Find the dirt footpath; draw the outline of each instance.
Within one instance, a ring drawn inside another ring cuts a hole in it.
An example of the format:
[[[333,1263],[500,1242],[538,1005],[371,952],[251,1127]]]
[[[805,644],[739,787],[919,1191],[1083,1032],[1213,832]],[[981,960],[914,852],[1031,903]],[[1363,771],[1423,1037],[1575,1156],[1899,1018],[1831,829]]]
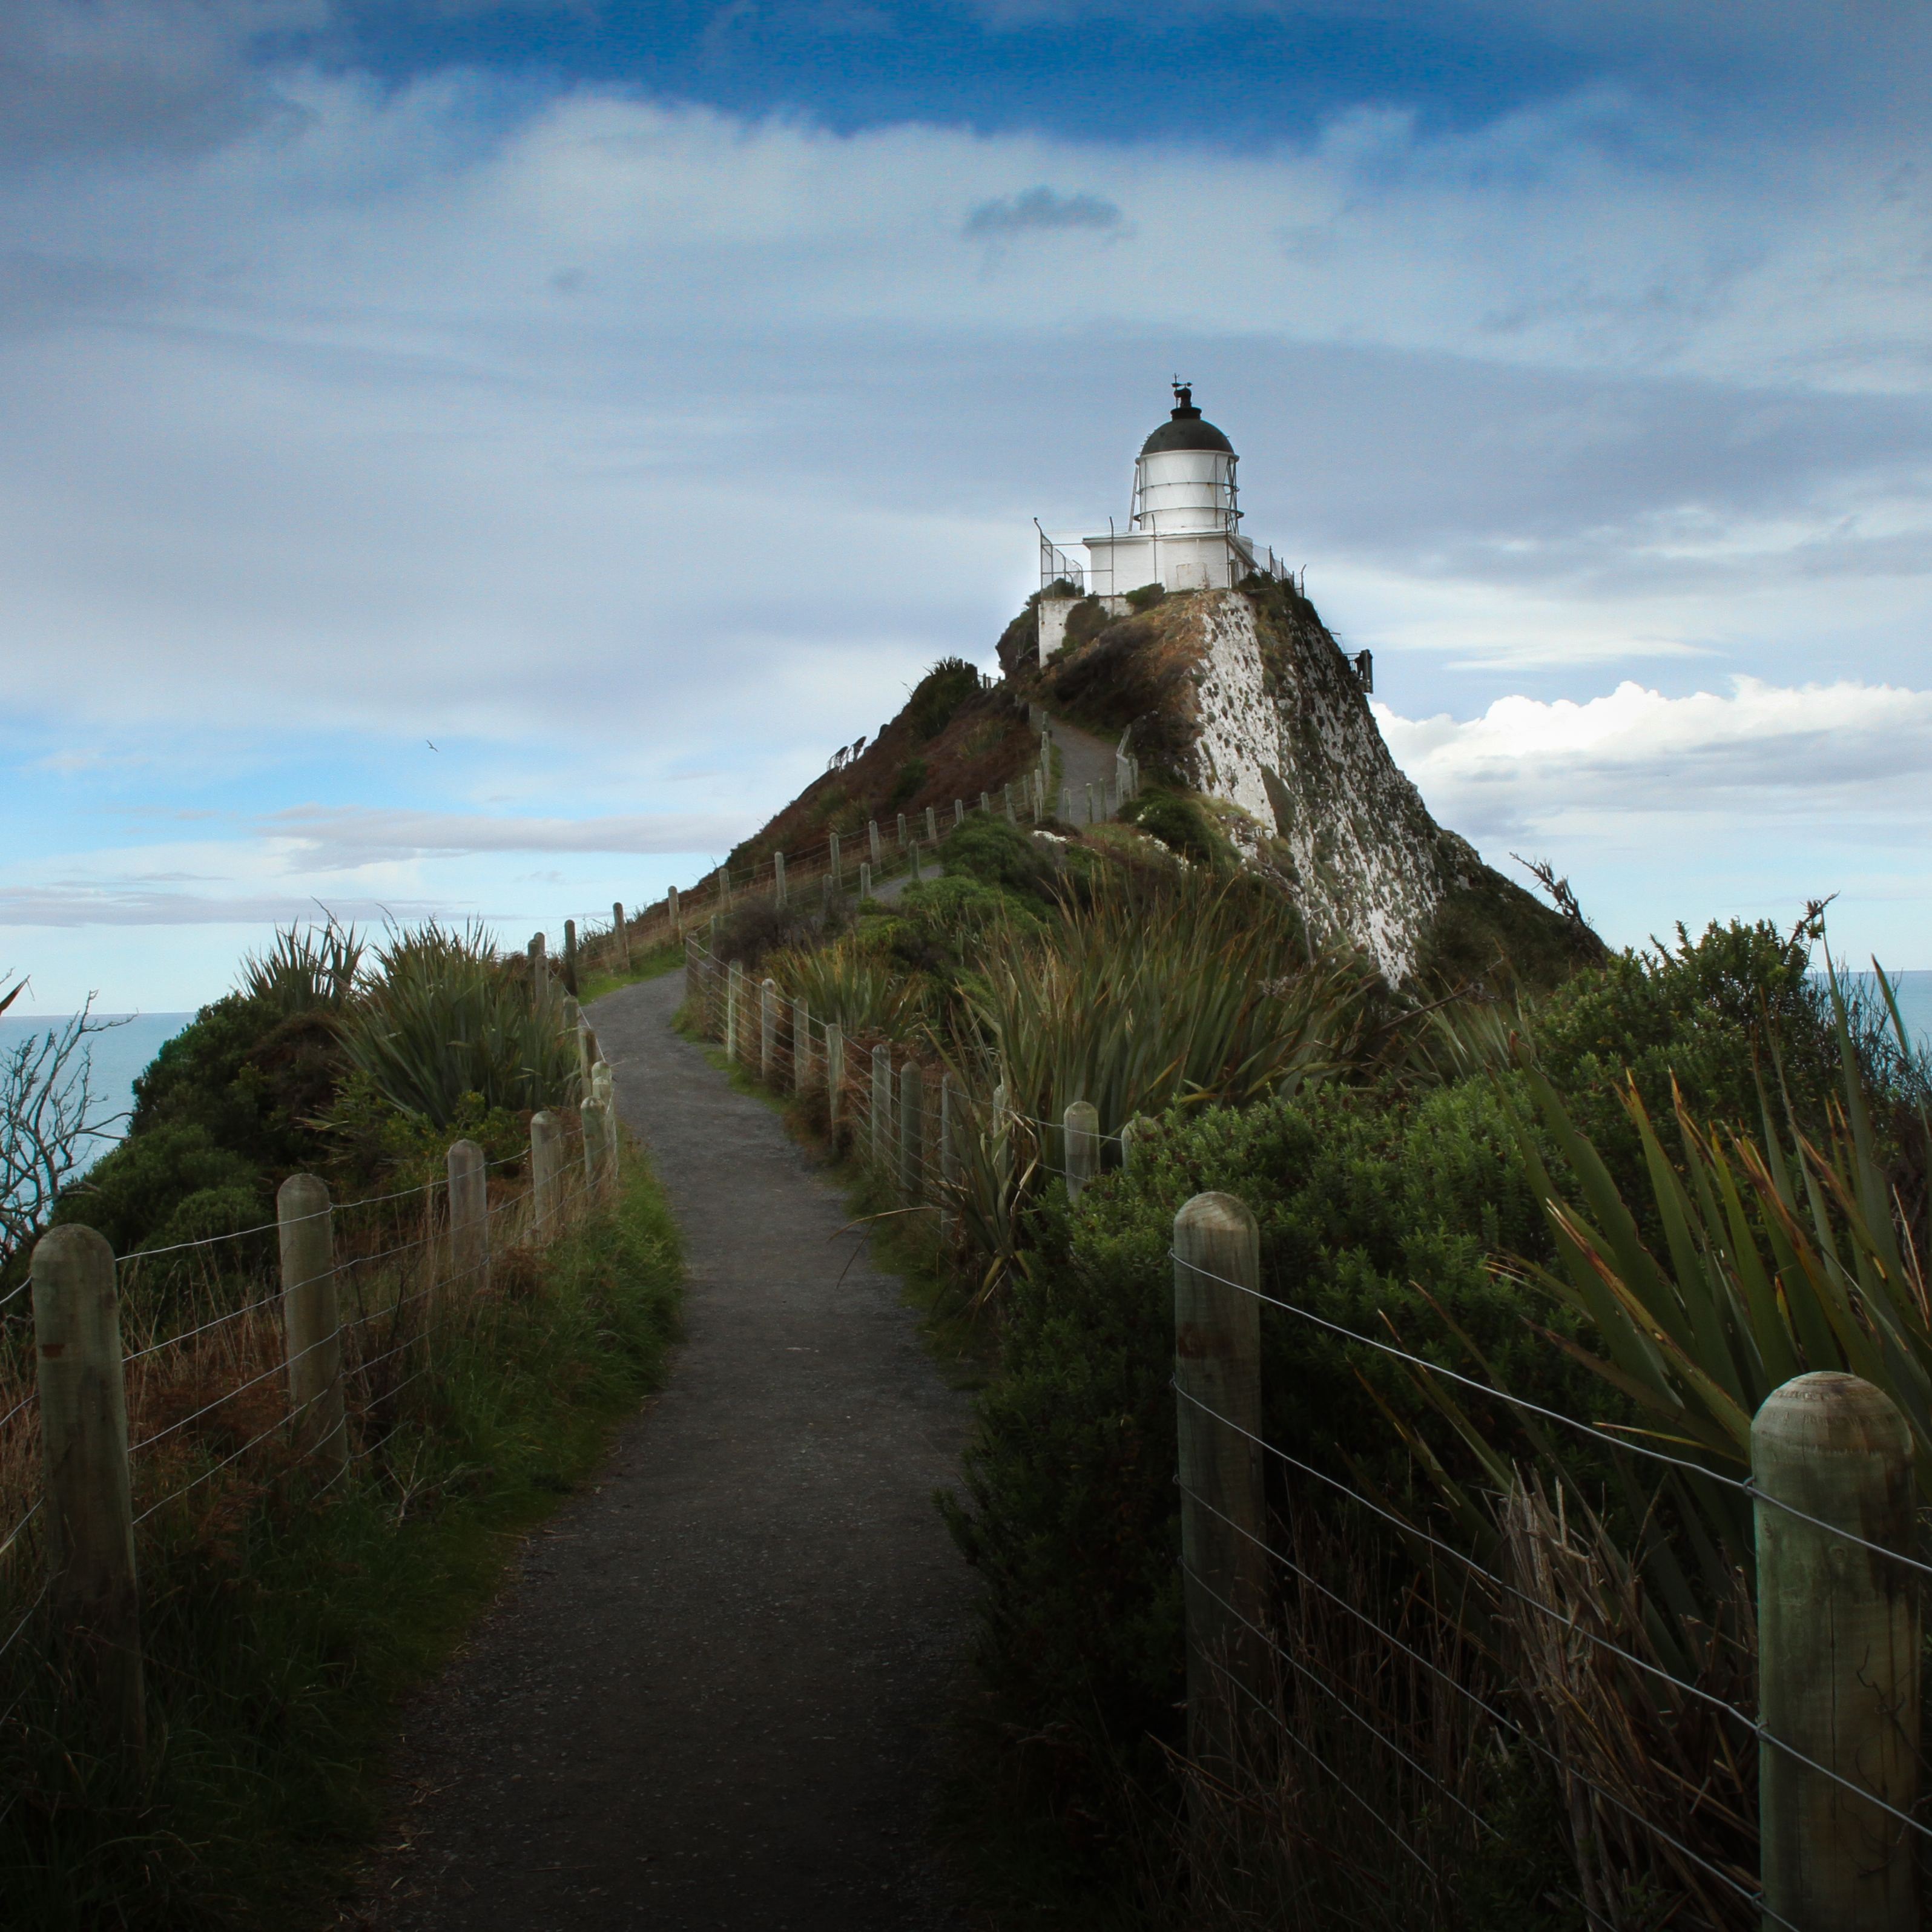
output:
[[[407,1821],[412,1849],[384,1868],[378,1925],[458,1932],[568,1932],[607,1927],[842,1931],[955,1926],[944,1882],[925,1845],[938,1747],[933,1729],[960,1642],[970,1582],[929,1498],[955,1478],[965,1408],[924,1355],[895,1280],[872,1273],[835,1196],[765,1108],[733,1092],[698,1051],[668,1030],[682,984],[677,974],[612,994],[592,1013],[625,1121],[647,1143],[689,1243],[688,1330],[662,1394],[623,1432],[609,1465],[530,1542],[518,1579],[412,1724],[399,1768],[428,1792]]]
[[[1052,739],[1061,753],[1060,782],[1063,790],[1071,790],[1072,823],[1085,823],[1087,785],[1093,785],[1096,818],[1111,817],[1106,808],[1105,788],[1117,781],[1116,740],[1105,740],[1056,718],[1052,722]],[[1052,808],[1058,812],[1060,801],[1055,800]]]

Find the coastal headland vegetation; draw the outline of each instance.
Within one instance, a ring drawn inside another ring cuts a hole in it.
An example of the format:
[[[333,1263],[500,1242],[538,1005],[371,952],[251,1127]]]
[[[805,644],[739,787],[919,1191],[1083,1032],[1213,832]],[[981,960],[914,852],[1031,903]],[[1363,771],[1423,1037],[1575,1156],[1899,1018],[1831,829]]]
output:
[[[949,1840],[994,1921],[1100,1926],[1756,1924],[1759,1862],[1750,1416],[1790,1376],[1843,1369],[1885,1390],[1932,1466],[1932,1307],[1924,1288],[1929,1082],[1881,973],[1856,987],[1832,965],[1822,903],[1772,921],[1673,924],[1646,947],[1608,948],[1551,866],[1532,867],[1553,904],[1466,863],[1410,973],[1394,980],[1194,784],[1179,727],[1171,761],[1150,750],[1142,792],[1109,824],[971,818],[939,845],[944,872],[802,908],[746,893],[697,942],[687,1022],[765,1069],[802,1136],[844,1162],[856,1199],[978,1387],[963,1481],[938,1500],[982,1587],[957,1706]],[[1268,1543],[1266,1667],[1241,1688],[1241,1751],[1211,1773],[1187,1760],[1174,1307],[1176,1212],[1207,1192],[1236,1196],[1258,1226]],[[1159,607],[1069,626],[1066,662],[1136,625],[1116,655],[1160,645]],[[994,719],[1065,672],[1029,664],[1023,615],[1005,687],[965,697]],[[1087,720],[1114,729],[1147,695],[1096,680]]]
[[[437,1667],[493,1593],[516,1540],[572,1490],[658,1378],[677,1324],[680,1239],[646,1163],[626,1160],[614,1186],[583,1183],[581,1042],[552,968],[530,954],[501,954],[484,929],[425,924],[367,938],[333,925],[280,932],[140,1076],[126,1137],[57,1199],[52,1224],[98,1229],[116,1255],[145,1679],[145,1750],[103,1732],[85,1680],[48,1612],[27,1241],[8,1257],[0,1297],[0,1862],[6,1923],[22,1928],[211,1928],[330,1922],[394,1801],[385,1775],[400,1701]],[[277,1266],[278,1189],[300,1173],[322,1178],[330,1196],[349,1457],[334,1472],[309,1452],[290,1402]],[[456,1265],[445,1162],[452,1142],[480,1147],[490,1252],[480,1280]],[[567,1156],[560,1207],[534,1212],[529,1160],[532,1114],[543,1110]],[[586,957],[586,992],[626,969]]]

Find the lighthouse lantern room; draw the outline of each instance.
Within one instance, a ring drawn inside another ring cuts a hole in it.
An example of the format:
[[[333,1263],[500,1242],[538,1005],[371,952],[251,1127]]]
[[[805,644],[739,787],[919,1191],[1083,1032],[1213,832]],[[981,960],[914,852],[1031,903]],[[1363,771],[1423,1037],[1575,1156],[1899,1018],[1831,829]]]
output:
[[[1078,540],[1088,556],[1085,565],[1075,563],[1068,550],[1040,531],[1040,658],[1043,663],[1063,640],[1066,612],[1081,596],[1102,599],[1114,615],[1126,614],[1128,592],[1156,584],[1168,591],[1232,588],[1256,572],[1285,579],[1288,572],[1269,549],[1259,554],[1241,530],[1236,472],[1238,458],[1225,433],[1205,419],[1192,403],[1191,385],[1176,380],[1171,416],[1147,438],[1136,460],[1128,526]]]

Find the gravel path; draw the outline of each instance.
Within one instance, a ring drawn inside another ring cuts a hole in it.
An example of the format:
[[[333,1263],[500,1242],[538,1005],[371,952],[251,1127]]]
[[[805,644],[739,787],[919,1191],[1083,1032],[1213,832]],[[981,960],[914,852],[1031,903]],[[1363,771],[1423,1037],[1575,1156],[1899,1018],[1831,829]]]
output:
[[[682,994],[681,974],[622,989],[592,1009],[624,1119],[649,1146],[689,1243],[687,1332],[664,1390],[622,1432],[608,1466],[530,1543],[518,1579],[412,1723],[400,1767],[425,1792],[405,1821],[409,1845],[382,1869],[376,1925],[464,1932],[561,1932],[604,1927],[932,1932],[958,1924],[926,1842],[938,1748],[934,1726],[959,1646],[969,1582],[929,1498],[955,1478],[965,1408],[925,1356],[895,1280],[874,1273],[835,1196],[765,1107],[737,1094],[668,1023]]]
[[[1116,740],[1105,740],[1056,718],[1051,722],[1053,740],[1061,752],[1060,784],[1064,790],[1071,789],[1073,823],[1085,822],[1085,786],[1090,782],[1094,788],[1096,818],[1110,816],[1104,808],[1104,787],[1116,781]]]

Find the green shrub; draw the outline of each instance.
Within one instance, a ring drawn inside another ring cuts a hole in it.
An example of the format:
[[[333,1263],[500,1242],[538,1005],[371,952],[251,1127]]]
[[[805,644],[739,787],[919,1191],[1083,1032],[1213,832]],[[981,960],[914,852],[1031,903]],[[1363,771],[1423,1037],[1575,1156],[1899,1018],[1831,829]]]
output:
[[[295,1167],[312,1156],[318,1143],[305,1122],[332,1097],[337,1077],[338,1037],[334,1016],[320,1010],[298,1011],[285,1017],[267,1002],[234,993],[201,1010],[195,1021],[168,1042],[136,1082],[128,1132],[130,1138],[164,1124],[196,1125],[205,1130],[214,1144],[238,1152],[266,1168]]]
[[[1126,602],[1136,614],[1149,610],[1164,599],[1167,593],[1163,585],[1154,581],[1125,592]]]
[[[1136,1777],[1160,1776],[1159,1741],[1175,1741],[1181,1676],[1172,1368],[1172,1223],[1179,1207],[1203,1190],[1235,1193],[1257,1214],[1267,1292],[1360,1334],[1397,1336],[1416,1353],[1464,1369],[1467,1358],[1420,1290],[1426,1289],[1496,1360],[1511,1388],[1581,1414],[1624,1412],[1592,1378],[1529,1329],[1523,1298],[1486,1266],[1492,1246],[1547,1252],[1538,1202],[1515,1162],[1514,1134],[1497,1092],[1480,1080],[1408,1102],[1382,1090],[1324,1086],[1298,1100],[1168,1116],[1136,1147],[1134,1174],[1103,1176],[1073,1212],[1042,1210],[1004,1323],[999,1378],[976,1400],[964,1495],[943,1504],[957,1541],[981,1575],[974,1664],[1003,1722],[1029,1738],[1040,1798],[1072,1820],[1106,1813],[1124,1755]],[[1456,1441],[1390,1359],[1277,1310],[1264,1310],[1264,1385],[1269,1439],[1341,1478],[1409,1493],[1409,1459],[1378,1404],[1386,1402],[1454,1461]],[[1483,1417],[1508,1442],[1518,1442],[1508,1411]]]
[[[995,814],[980,814],[948,835],[940,850],[948,877],[962,877],[1039,898],[1044,896],[1054,872],[1054,863],[1031,836]]]
[[[962,658],[951,656],[938,661],[913,688],[904,714],[909,724],[921,742],[929,741],[941,734],[962,707],[980,691],[980,674],[976,667]]]
[[[1211,865],[1228,856],[1227,842],[1219,834],[1206,812],[1193,800],[1164,788],[1150,787],[1121,807],[1119,815],[1193,864]]]
[[[431,1184],[446,1177],[448,1148],[454,1139],[469,1139],[479,1144],[488,1163],[504,1161],[521,1154],[529,1145],[528,1114],[487,1105],[479,1093],[462,1095],[446,1121],[436,1124],[420,1114],[400,1112],[383,1096],[368,1075],[358,1071],[351,1074],[329,1108],[318,1122],[334,1150],[331,1176],[341,1179],[351,1194],[370,1179],[380,1178],[386,1191]]]
[[[53,1216],[56,1224],[80,1224],[98,1228],[118,1255],[238,1232],[273,1219],[273,1184],[269,1171],[245,1156],[218,1144],[206,1127],[191,1121],[170,1120],[130,1136],[99,1160],[86,1178],[64,1194]]]

